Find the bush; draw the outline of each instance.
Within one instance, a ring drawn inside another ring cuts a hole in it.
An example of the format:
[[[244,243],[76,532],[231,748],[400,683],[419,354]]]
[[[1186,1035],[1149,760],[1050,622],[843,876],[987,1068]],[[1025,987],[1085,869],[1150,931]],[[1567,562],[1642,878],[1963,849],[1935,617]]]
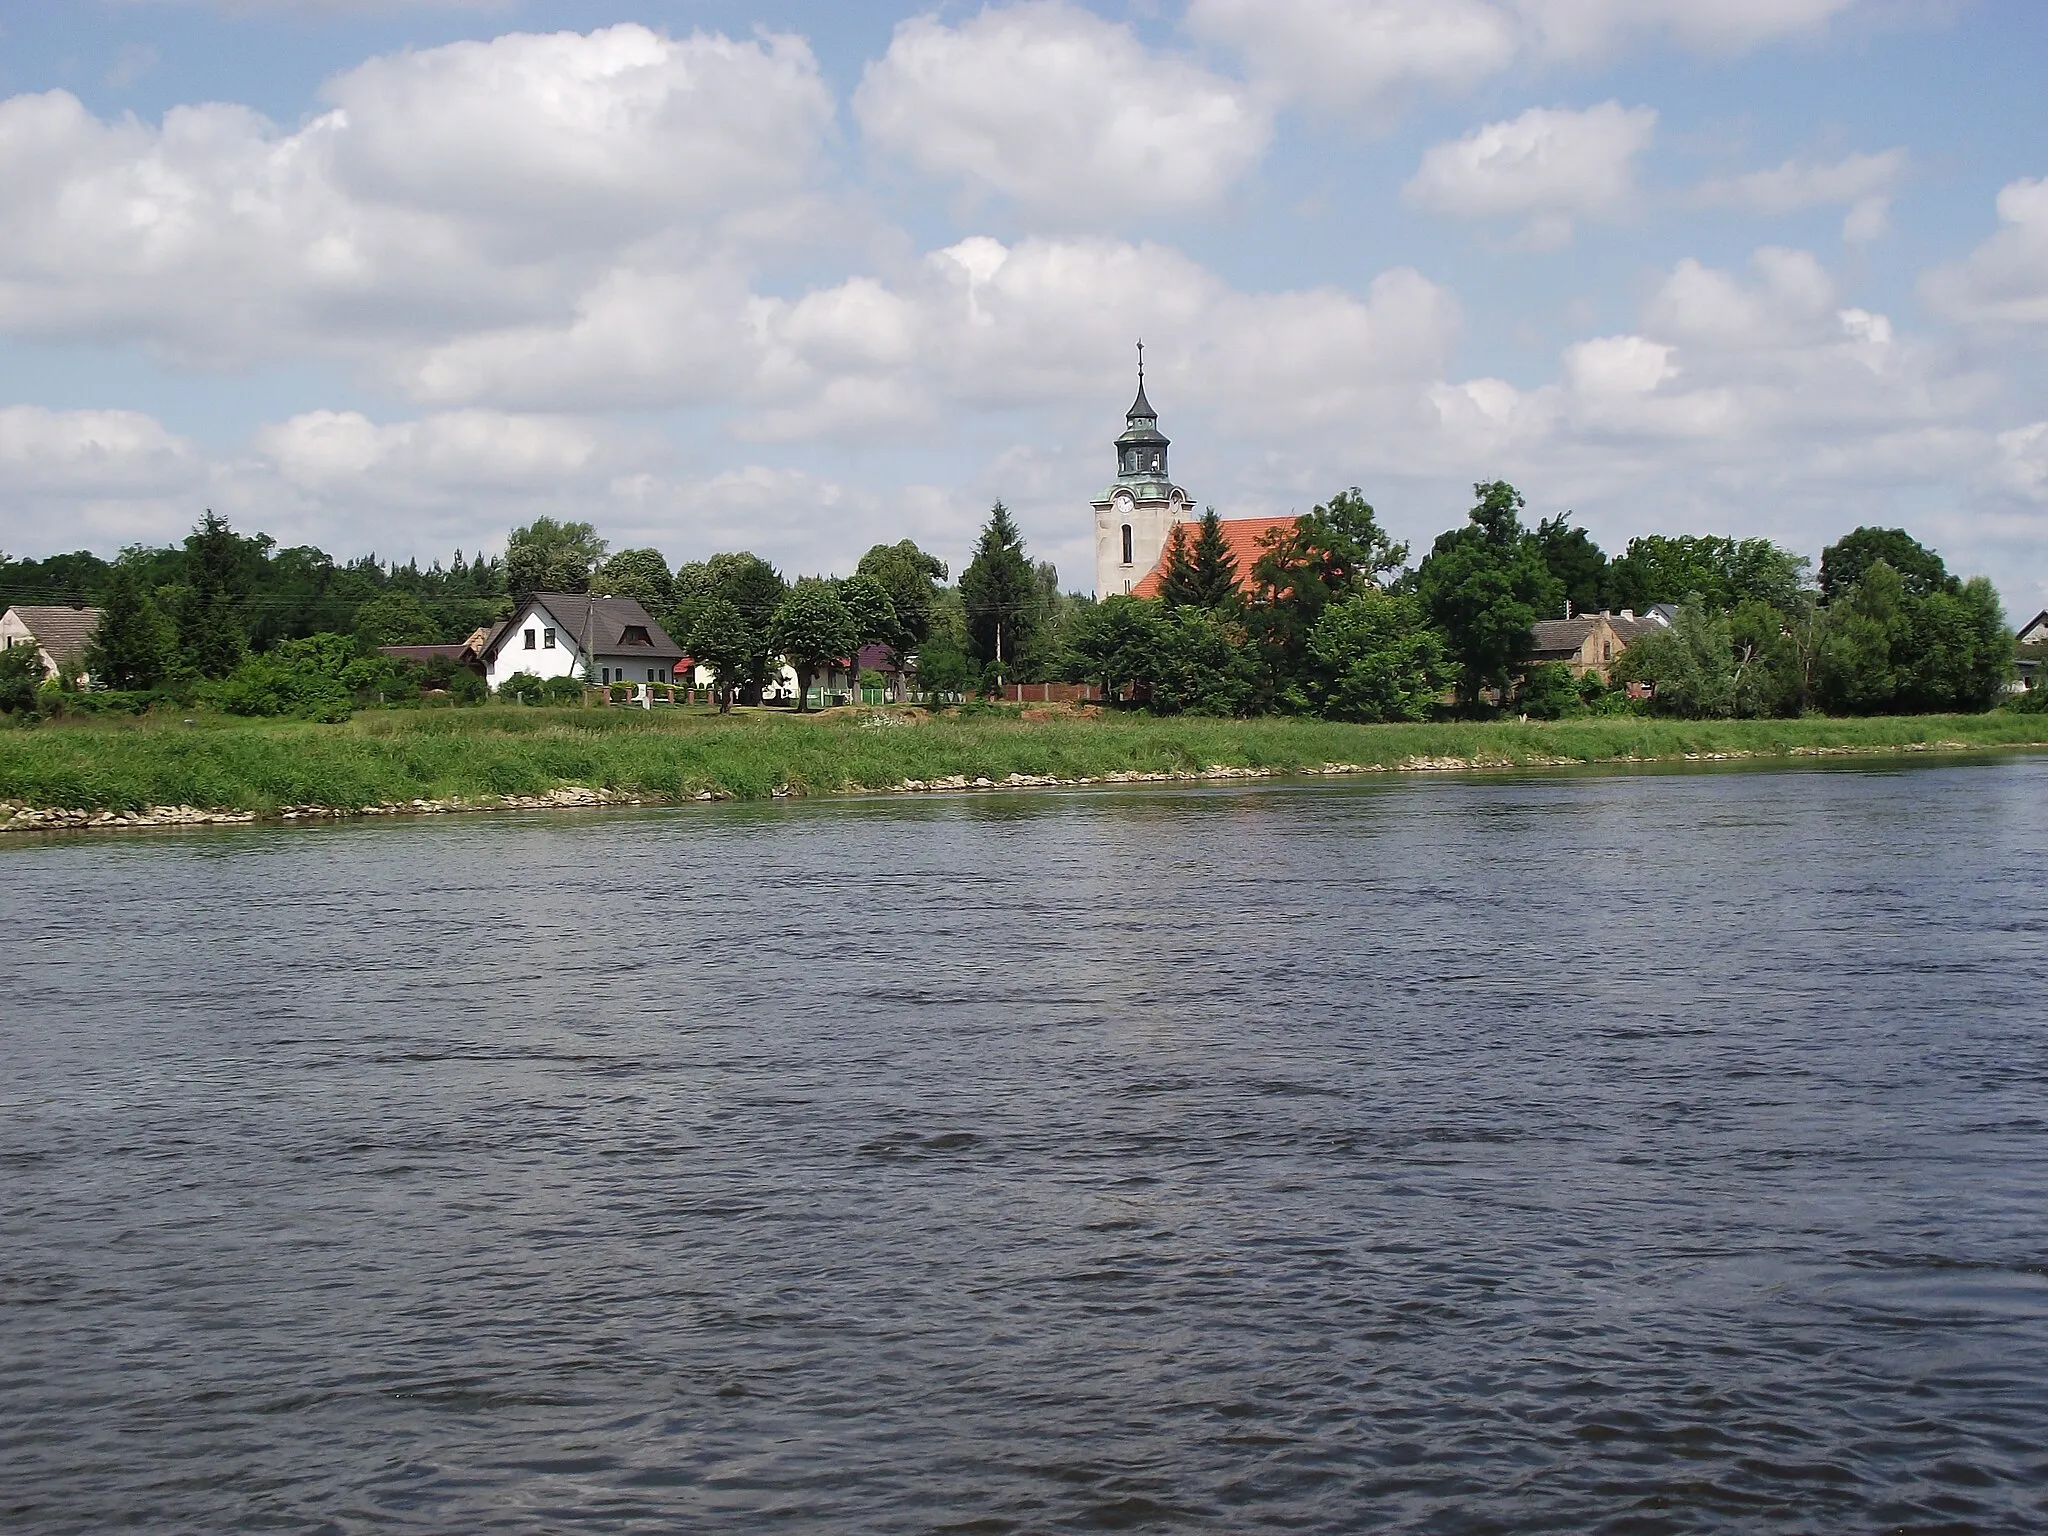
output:
[[[1530,667],[1524,676],[1515,702],[1520,711],[1535,719],[1556,720],[1585,712],[1586,701],[1567,663],[1551,662]]]
[[[245,659],[229,676],[206,690],[212,704],[228,713],[247,716],[287,716],[334,724],[349,718],[359,697],[376,698],[392,690],[407,673],[387,657],[361,655],[351,637],[330,633],[281,642],[271,650]]]
[[[18,712],[32,714],[37,711],[37,689],[43,678],[43,668],[37,646],[30,644],[13,646],[0,651],[0,713],[11,714]]]
[[[500,685],[499,692],[501,696],[522,704],[539,704],[543,699],[545,686],[542,680],[531,672],[521,671],[510,676]],[[448,691],[453,694],[453,688]]]
[[[2000,706],[2007,712],[2027,715],[2048,714],[2048,681],[2044,681],[2025,691],[2008,695]]]
[[[547,703],[554,705],[581,704],[584,696],[584,685],[575,678],[567,676],[558,676],[547,679],[541,686],[541,697]]]
[[[633,688],[631,684],[620,682],[609,684],[606,690],[609,699],[615,703],[630,702],[633,696]]]

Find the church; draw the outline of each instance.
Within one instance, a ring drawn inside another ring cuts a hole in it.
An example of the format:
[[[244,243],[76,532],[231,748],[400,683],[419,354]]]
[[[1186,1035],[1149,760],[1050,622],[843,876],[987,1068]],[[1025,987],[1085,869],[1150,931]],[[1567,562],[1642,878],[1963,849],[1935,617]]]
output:
[[[1168,460],[1170,441],[1159,429],[1158,418],[1146,395],[1141,342],[1137,395],[1126,416],[1126,430],[1116,439],[1117,478],[1094,504],[1097,599],[1124,594],[1140,597],[1158,596],[1161,567],[1170,542],[1202,518],[1183,488],[1172,483]],[[1252,569],[1270,532],[1293,525],[1293,516],[1221,520],[1223,535],[1237,566],[1240,590],[1253,592]]]

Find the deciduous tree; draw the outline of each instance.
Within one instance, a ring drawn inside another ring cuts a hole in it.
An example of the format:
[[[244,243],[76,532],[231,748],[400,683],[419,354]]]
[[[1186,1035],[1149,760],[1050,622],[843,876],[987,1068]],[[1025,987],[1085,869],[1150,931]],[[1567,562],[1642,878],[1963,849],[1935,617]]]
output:
[[[767,631],[771,648],[780,653],[797,675],[799,712],[806,710],[809,687],[817,672],[850,655],[855,648],[855,621],[832,584],[818,578],[797,581],[773,614]]]

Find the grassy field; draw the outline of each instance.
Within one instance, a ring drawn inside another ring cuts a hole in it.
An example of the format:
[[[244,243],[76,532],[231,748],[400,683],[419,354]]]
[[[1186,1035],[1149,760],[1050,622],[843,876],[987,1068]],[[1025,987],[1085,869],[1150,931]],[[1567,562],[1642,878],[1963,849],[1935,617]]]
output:
[[[0,734],[0,801],[46,808],[131,811],[159,805],[265,812],[288,806],[355,808],[395,802],[539,794],[568,784],[678,801],[707,791],[739,798],[886,788],[911,780],[1022,774],[1076,779],[1122,772],[1189,772],[1224,766],[1287,772],[1338,763],[1391,769],[1446,758],[1489,765],[1672,759],[1711,754],[1774,756],[1821,749],[1880,751],[1946,743],[1983,747],[2048,744],[2048,717],[2007,714],[1848,720],[1687,722],[1625,718],[1564,722],[1356,726],[1283,719],[1232,721],[1115,716],[1023,720],[1006,716],[944,717],[886,729],[865,723],[872,711],[800,719],[782,713],[544,709],[495,706],[469,710],[368,712],[340,725],[201,719],[64,722]]]

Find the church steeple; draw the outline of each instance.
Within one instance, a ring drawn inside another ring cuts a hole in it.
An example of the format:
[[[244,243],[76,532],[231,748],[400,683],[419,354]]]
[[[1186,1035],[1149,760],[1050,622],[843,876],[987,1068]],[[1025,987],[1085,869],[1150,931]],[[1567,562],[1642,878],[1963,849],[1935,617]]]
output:
[[[1159,432],[1156,414],[1146,395],[1144,373],[1144,345],[1141,339],[1138,343],[1138,392],[1127,416],[1127,429],[1117,440],[1118,461],[1117,482],[1134,485],[1149,482],[1170,483],[1168,460],[1169,439]]]

